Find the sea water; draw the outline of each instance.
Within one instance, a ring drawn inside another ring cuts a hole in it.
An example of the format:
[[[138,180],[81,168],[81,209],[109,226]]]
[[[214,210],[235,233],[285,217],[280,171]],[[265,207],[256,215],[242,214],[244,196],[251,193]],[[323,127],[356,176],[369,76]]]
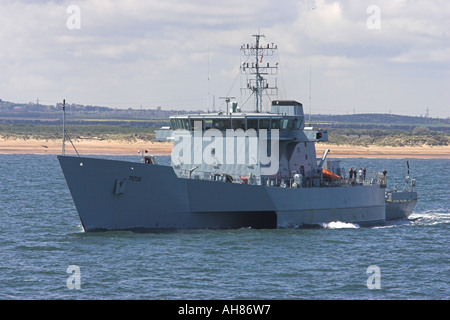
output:
[[[199,299],[282,299],[450,299],[449,273],[449,235],[450,217],[449,202],[450,160],[425,160],[409,159],[410,177],[415,179],[419,200],[410,219],[390,222],[383,226],[361,228],[356,225],[337,221],[316,229],[238,230],[185,230],[155,233],[138,233],[125,231],[86,233],[82,227],[58,162],[55,155],[0,155],[0,299]],[[364,167],[369,171],[388,171],[388,188],[402,189],[407,171],[406,159],[359,159],[342,159],[342,167]],[[109,156],[108,158],[140,161],[139,156],[119,157]],[[159,157],[160,162],[169,163],[169,157]]]

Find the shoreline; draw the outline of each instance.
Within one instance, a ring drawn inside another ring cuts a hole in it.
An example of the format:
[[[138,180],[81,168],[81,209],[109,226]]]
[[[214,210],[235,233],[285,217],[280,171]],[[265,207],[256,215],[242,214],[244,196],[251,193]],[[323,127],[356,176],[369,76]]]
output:
[[[326,149],[330,149],[328,157],[333,158],[400,158],[423,159],[450,159],[450,146],[444,146],[434,147],[428,146],[406,147],[363,146],[339,145],[324,143],[316,143],[316,149],[317,157],[321,157]],[[173,142],[164,142],[138,141],[133,142],[125,141],[99,140],[87,139],[79,139],[73,141],[80,155],[137,155],[139,150],[146,149],[150,155],[171,155]],[[10,139],[0,138],[0,154],[52,154],[57,155],[62,153],[62,141],[58,140],[14,139]],[[66,155],[72,155],[76,154],[70,142],[66,140]]]

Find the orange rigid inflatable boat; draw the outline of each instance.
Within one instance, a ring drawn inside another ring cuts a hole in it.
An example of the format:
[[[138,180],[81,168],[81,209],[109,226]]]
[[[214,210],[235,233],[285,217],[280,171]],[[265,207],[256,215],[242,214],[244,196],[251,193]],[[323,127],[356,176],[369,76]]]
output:
[[[340,176],[333,173],[325,169],[321,169],[323,170],[323,177],[326,179],[341,179],[341,177]]]

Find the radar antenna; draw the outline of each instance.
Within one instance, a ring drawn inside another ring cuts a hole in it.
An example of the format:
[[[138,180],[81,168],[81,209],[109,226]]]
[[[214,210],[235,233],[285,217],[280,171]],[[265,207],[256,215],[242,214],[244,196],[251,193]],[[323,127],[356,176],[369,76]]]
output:
[[[262,102],[263,90],[269,95],[276,95],[278,91],[276,80],[274,84],[269,84],[267,80],[263,75],[272,76],[277,75],[278,65],[278,61],[274,64],[269,62],[262,64],[265,57],[273,56],[277,49],[277,45],[274,44],[260,45],[260,39],[265,36],[261,34],[255,34],[255,44],[245,44],[241,46],[241,51],[248,57],[255,56],[255,62],[243,62],[240,68],[242,74],[255,77],[247,77],[247,86],[240,90],[246,91],[250,90],[255,96],[255,112],[262,112]]]
[[[219,99],[225,99],[226,105],[227,105],[226,110],[226,114],[229,114],[229,101],[230,103],[231,99],[235,99],[235,97],[230,97],[226,96],[228,97],[219,97]]]

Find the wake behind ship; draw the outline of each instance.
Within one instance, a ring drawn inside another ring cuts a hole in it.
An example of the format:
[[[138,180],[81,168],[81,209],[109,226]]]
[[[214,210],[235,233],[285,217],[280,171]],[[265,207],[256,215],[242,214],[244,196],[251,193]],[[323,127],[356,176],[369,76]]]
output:
[[[276,87],[269,84],[263,75],[274,74],[278,65],[262,64],[262,58],[272,55],[278,48],[274,45],[261,45],[260,40],[264,36],[257,34],[255,44],[242,46],[241,50],[254,61],[242,63],[241,70],[248,80],[246,88],[255,99],[255,111],[245,112],[228,98],[226,112],[186,115],[171,117],[173,148],[170,166],[156,164],[150,156],[142,163],[60,155],[58,158],[82,224],[86,231],[103,230],[191,229],[202,228],[281,228],[319,225],[336,221],[355,223],[362,226],[381,224],[386,221],[385,183],[382,174],[374,174],[363,181],[350,181],[343,178],[339,162],[327,159],[328,150],[317,159],[315,142],[327,141],[327,131],[306,127],[302,103],[291,100],[275,100],[271,102],[270,112],[262,112],[262,92],[276,91]]]

